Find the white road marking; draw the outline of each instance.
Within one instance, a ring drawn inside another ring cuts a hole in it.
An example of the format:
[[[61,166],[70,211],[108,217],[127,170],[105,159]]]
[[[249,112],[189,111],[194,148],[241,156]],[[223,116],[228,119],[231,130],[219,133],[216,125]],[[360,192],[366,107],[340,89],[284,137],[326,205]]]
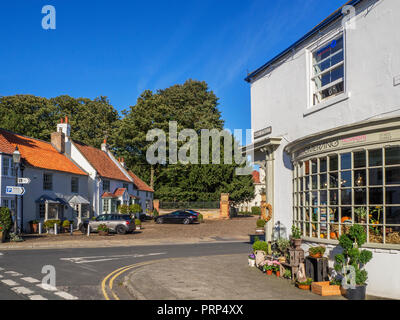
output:
[[[0,278],[3,278],[2,274],[1,276],[0,274]]]
[[[0,266],[0,271],[3,271],[4,269],[5,268],[1,268]]]
[[[1,280],[2,282],[9,286],[16,286],[19,284],[15,282],[16,281],[5,279],[7,280]]]
[[[18,294],[30,295],[34,293],[33,291],[25,287],[15,287],[11,288],[11,290]]]
[[[0,253],[0,256],[4,255],[2,254],[4,253]]]
[[[13,271],[7,271],[3,273],[8,274],[15,277],[16,276],[23,276],[23,274]]]
[[[30,283],[39,283],[40,281],[34,278],[30,277],[23,277],[25,278],[20,278],[23,280]]]
[[[32,295],[28,297],[30,298],[28,299],[33,300],[49,300],[40,295]]]
[[[78,298],[66,292],[60,291],[56,292],[54,292],[54,294],[67,300],[78,300]]]
[[[39,283],[41,284],[37,284],[37,286],[45,290],[50,291],[55,291],[59,290],[55,287],[47,284]]]
[[[136,258],[140,257],[153,256],[166,254],[166,252],[163,252],[159,253],[142,254],[126,255],[106,256],[100,256],[82,257],[62,258],[60,258],[60,260],[65,261],[67,261],[78,264],[86,263],[90,263],[108,261],[121,259],[128,258]]]

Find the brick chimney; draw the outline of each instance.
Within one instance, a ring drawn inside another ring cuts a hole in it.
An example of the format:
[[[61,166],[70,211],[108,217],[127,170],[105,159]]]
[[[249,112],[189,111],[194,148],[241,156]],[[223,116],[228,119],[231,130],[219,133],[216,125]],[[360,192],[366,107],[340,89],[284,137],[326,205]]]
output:
[[[68,116],[66,116],[65,119],[61,119],[59,124],[57,124],[57,130],[59,133],[60,129],[64,134],[67,139],[65,140],[69,140],[71,129],[71,127],[69,123],[68,122]]]
[[[104,139],[103,143],[101,145],[101,150],[105,152],[109,151],[108,150],[108,147],[106,139]]]
[[[61,130],[57,132],[53,132],[51,135],[51,143],[54,148],[59,152],[61,153],[65,153],[65,135]]]

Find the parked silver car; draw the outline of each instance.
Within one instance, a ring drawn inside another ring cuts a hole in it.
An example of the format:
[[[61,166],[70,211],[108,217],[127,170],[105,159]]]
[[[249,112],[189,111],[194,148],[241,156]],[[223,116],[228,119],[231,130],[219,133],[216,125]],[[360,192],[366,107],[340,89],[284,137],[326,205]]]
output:
[[[79,228],[82,233],[87,233],[88,224],[90,227],[90,232],[97,232],[98,225],[105,224],[109,228],[111,232],[115,232],[119,234],[131,233],[136,229],[135,222],[134,218],[133,220],[130,215],[114,214],[104,214],[99,216],[94,220],[86,221],[82,222]]]

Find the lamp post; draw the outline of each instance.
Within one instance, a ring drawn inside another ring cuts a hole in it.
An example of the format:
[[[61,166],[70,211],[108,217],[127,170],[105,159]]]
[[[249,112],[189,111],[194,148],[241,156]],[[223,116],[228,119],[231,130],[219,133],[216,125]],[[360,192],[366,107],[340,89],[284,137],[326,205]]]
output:
[[[15,150],[13,153],[13,161],[15,168],[15,183],[17,187],[18,185],[18,170],[21,159],[21,155],[19,151],[18,146],[16,146]],[[18,232],[18,224],[17,220],[18,216],[18,197],[16,194],[15,199],[15,205],[14,224],[14,231],[16,235]]]

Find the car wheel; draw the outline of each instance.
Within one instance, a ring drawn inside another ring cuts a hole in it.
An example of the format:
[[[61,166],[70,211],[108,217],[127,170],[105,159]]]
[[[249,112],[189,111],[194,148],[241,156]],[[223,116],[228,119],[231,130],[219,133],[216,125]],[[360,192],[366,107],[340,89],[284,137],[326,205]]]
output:
[[[126,233],[126,229],[121,225],[120,225],[115,228],[117,229],[115,229],[117,234],[124,234]]]
[[[164,221],[163,218],[159,218],[156,220],[157,224],[163,224]]]
[[[87,230],[83,224],[82,224],[79,229],[81,232],[81,233],[86,234],[87,232]]]
[[[184,225],[190,224],[190,219],[186,218],[183,220],[183,224],[186,224]]]

